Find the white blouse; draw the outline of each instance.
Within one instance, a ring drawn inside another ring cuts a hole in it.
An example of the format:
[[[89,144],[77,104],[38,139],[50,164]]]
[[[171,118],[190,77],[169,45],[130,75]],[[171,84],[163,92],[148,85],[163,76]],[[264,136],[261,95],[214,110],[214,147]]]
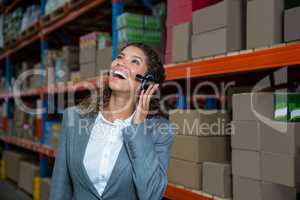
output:
[[[88,175],[98,192],[101,197],[103,192],[111,174],[123,144],[123,139],[121,129],[126,127],[130,125],[134,114],[131,115],[128,119],[124,120],[116,120],[113,122],[107,121],[99,111],[99,113],[92,129],[85,153],[84,160],[84,165]]]

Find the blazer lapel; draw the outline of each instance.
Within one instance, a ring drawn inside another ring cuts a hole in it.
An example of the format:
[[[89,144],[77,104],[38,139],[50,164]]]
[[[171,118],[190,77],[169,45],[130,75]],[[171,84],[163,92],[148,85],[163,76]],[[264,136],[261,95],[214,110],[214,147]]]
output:
[[[86,118],[82,118],[79,120],[87,120],[83,123],[87,123],[86,124],[85,128],[75,132],[79,133],[73,138],[74,143],[72,155],[76,157],[77,161],[79,161],[73,166],[76,168],[75,172],[76,172],[79,179],[90,191],[100,199],[99,193],[97,191],[90,179],[87,173],[83,163],[84,157],[89,139],[91,134],[92,129],[96,119],[97,115]]]

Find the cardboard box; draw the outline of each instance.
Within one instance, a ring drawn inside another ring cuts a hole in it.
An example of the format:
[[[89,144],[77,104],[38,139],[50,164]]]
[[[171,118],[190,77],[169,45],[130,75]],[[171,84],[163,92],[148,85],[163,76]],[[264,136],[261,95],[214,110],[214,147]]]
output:
[[[296,7],[284,11],[284,41],[287,42],[298,40],[300,40],[300,26],[298,26],[298,21],[300,17],[300,7]]]
[[[4,151],[3,154],[3,159],[5,163],[5,170],[7,178],[15,182],[17,182],[19,181],[20,161],[24,158],[23,155],[16,152],[10,151]]]
[[[81,64],[80,67],[80,79],[83,80],[94,77],[96,77],[96,63],[94,62],[89,62],[91,63]]]
[[[64,46],[62,49],[63,58],[67,67],[68,67],[70,71],[73,70],[79,70],[79,48],[76,46]]]
[[[80,48],[80,64],[84,64],[92,62],[96,62],[97,47],[96,43],[94,44],[93,44],[86,46]]]
[[[188,109],[188,110],[175,109],[170,112],[170,121],[175,125],[175,130],[174,130],[176,134],[184,135],[203,136],[219,136],[230,135],[231,131],[229,124],[228,125],[229,118],[228,114],[218,110],[207,111],[203,110],[192,110]]]
[[[126,12],[119,16],[118,15],[117,22],[117,27],[118,29],[126,27],[133,28],[143,28],[144,22],[144,16],[142,15],[131,13]]]
[[[21,161],[20,164],[20,169],[19,173],[20,175],[18,183],[18,186],[30,194],[33,194],[33,188],[34,178],[37,176],[39,176],[39,166],[29,162],[23,161]]]
[[[273,93],[269,92],[259,92],[257,93],[245,93],[237,94],[233,95],[233,120],[238,121],[246,120],[247,121],[259,121],[257,120],[266,121],[267,122],[273,118],[273,108],[274,106]]]
[[[190,59],[190,48],[191,28],[191,23],[186,23],[178,25],[177,25],[173,27],[173,35],[172,54],[172,61],[173,63],[186,61]]]
[[[247,48],[255,48],[274,44],[282,42],[283,33],[282,32],[283,27],[282,23],[283,20],[282,13],[284,9],[284,0],[248,0],[247,7]]]
[[[96,69],[95,74],[98,75],[103,71],[106,71],[110,69],[112,61],[112,47],[107,47],[100,50],[98,50],[97,55],[97,65]]]
[[[215,4],[193,12],[193,34],[198,34],[218,29],[225,27],[233,31],[237,31],[236,34],[241,36],[242,24],[242,1],[230,0],[225,0]],[[229,33],[232,34],[234,33]]]
[[[231,169],[231,165],[227,163],[222,163],[204,162],[203,165],[203,191],[214,196],[222,197],[223,198],[227,198],[232,197],[232,186]]]
[[[216,137],[205,137],[191,136],[175,135],[175,139],[172,148],[172,157],[178,159],[199,163],[204,161],[219,162],[226,161],[230,160],[230,156],[229,137],[224,136]]]
[[[231,30],[226,27],[222,28],[199,34],[194,34],[192,37],[191,52],[193,60],[194,59],[200,58],[202,57],[213,56],[226,53],[228,52],[240,50],[242,47],[242,42],[241,37],[240,37],[236,34],[230,32],[230,31]]]
[[[296,187],[300,182],[299,171],[300,167],[299,162],[299,154],[297,157],[288,155],[269,153],[265,153],[263,152],[261,157],[262,175],[262,180],[287,186],[292,187]]]
[[[261,180],[261,156],[259,152],[254,151],[234,150],[232,152],[232,175],[237,176],[249,178],[257,180]]]
[[[261,150],[261,138],[260,123],[256,121],[232,121],[232,128],[231,143],[231,147],[234,149],[248,150],[259,151]]]
[[[51,183],[51,179],[49,178],[43,178],[41,179],[40,192],[40,199],[43,200],[48,200],[49,198]]]
[[[272,121],[272,123],[271,124],[267,124],[261,123],[261,139],[262,151],[267,152],[282,154],[293,156],[299,155],[300,145],[300,137],[299,133],[300,129],[300,122],[292,123],[280,122]]]
[[[256,180],[246,178],[238,177],[234,176],[236,177],[233,177],[233,200],[295,200],[296,198],[296,189],[294,188],[284,186],[276,184],[258,181]]]
[[[202,164],[190,162],[185,161],[176,159],[170,159],[170,162],[168,172],[168,179],[170,183],[181,185],[191,189],[201,190],[202,188]]]

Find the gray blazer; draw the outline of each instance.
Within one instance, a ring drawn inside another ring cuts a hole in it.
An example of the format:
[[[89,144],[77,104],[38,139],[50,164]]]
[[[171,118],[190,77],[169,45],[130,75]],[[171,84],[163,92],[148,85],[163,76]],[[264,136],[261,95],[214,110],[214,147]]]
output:
[[[83,159],[89,138],[96,116],[82,117],[77,107],[70,107],[65,110],[63,114],[62,129],[61,131],[60,142],[57,153],[52,178],[50,196],[50,200],[86,200],[149,200],[159,200],[162,198],[167,185],[167,172],[170,155],[171,146],[174,138],[171,123],[167,120],[159,117],[145,120],[142,124],[132,125],[122,129],[124,144],[122,147],[108,182],[102,195],[100,196],[90,179],[83,164]]]

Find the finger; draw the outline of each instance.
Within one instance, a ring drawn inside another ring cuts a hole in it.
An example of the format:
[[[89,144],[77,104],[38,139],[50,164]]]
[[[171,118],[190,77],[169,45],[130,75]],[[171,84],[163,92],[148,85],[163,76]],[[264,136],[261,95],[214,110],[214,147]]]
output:
[[[155,92],[155,90],[156,92],[159,86],[159,84],[154,84],[154,85],[151,89],[148,95],[151,97],[152,97],[152,96]]]
[[[147,99],[148,96],[150,91],[153,86],[153,84],[150,84],[147,90],[145,91],[143,101],[143,107],[146,107]]]
[[[150,104],[152,97],[154,93],[158,88],[159,84],[155,84],[150,91],[147,97],[146,104],[146,109],[149,110],[150,106]]]

